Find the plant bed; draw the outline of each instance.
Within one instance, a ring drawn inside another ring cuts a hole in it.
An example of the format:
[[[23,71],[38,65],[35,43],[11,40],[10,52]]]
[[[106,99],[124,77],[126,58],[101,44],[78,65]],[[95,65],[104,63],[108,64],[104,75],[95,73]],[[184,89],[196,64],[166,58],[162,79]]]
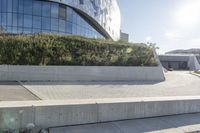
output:
[[[195,71],[195,73],[200,75],[200,69],[199,71]]]
[[[49,35],[45,34],[27,35],[16,35],[0,34],[0,64],[11,65],[38,65],[42,66],[49,65],[72,66],[157,66],[157,63],[153,53],[152,47],[144,44],[126,43],[103,40],[95,39],[90,39],[77,36],[71,36]]]

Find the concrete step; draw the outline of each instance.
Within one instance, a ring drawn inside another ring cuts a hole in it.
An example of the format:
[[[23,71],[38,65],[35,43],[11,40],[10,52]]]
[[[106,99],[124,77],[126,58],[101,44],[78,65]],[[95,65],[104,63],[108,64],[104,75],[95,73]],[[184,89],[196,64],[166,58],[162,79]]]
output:
[[[162,116],[182,114],[191,113],[200,113],[200,96],[192,97],[169,97],[135,98],[111,99],[91,100],[55,101],[38,101],[16,102],[0,102],[0,129],[11,128],[15,129],[24,128],[31,123],[35,124],[37,128],[44,128],[61,126],[74,125],[95,123],[125,120],[153,117]]]
[[[50,128],[49,131],[51,133],[142,133],[146,132],[151,133],[199,133],[200,131],[200,113],[196,113],[198,114],[193,114],[177,115],[173,116],[159,117],[145,119],[141,119],[122,121],[113,122],[105,123],[93,124],[74,126],[68,126],[64,127]]]

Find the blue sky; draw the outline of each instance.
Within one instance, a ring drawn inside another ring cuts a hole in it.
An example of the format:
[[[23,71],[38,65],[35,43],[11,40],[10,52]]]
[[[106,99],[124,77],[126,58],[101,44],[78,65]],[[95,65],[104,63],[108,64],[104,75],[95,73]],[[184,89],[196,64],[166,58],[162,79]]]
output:
[[[121,12],[121,18],[122,20],[121,29],[125,32],[129,33],[131,42],[145,42],[150,41],[148,42],[156,43],[159,48],[159,53],[163,53],[172,50],[177,49],[200,48],[200,0],[118,0]]]

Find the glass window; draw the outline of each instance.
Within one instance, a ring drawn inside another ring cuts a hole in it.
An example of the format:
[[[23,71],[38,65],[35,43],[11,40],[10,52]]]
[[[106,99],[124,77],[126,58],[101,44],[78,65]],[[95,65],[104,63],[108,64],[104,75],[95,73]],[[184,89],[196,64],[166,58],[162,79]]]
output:
[[[1,9],[2,4],[2,0],[0,0],[0,14],[2,11],[2,7]]]
[[[84,20],[82,18],[80,22],[82,27],[85,28],[86,24]]]
[[[87,38],[87,33],[88,35],[87,31],[87,30],[88,29],[84,28],[84,34]]]
[[[75,23],[76,25],[77,21],[77,16],[78,16],[76,12],[74,10],[73,13],[73,23]]]
[[[2,13],[2,25],[6,25],[7,16],[6,13]]]
[[[94,34],[93,31],[90,31],[90,36],[92,39]]]
[[[32,0],[24,0],[24,14],[32,14]]]
[[[59,20],[59,32],[65,32],[65,20]]]
[[[72,23],[68,22],[65,24],[67,24],[66,27],[66,32],[72,34]],[[76,33],[75,29],[74,28],[74,33]],[[76,26],[76,25],[75,24],[75,26]]]
[[[60,5],[59,8],[59,19],[67,20],[66,19],[66,7],[62,5]]]
[[[28,34],[32,33],[32,29],[30,28],[23,28],[23,33]]]
[[[67,7],[66,13],[67,11],[66,15],[67,13],[67,21],[72,22],[73,20],[73,9],[69,7]]]
[[[83,18],[83,22],[84,28],[88,28],[88,22],[86,22]]]
[[[77,15],[77,24],[81,26],[82,24],[81,23],[81,19],[79,15]]]
[[[51,4],[48,2],[41,2],[43,3],[42,6],[42,16],[49,17],[50,17],[51,13]]]
[[[92,29],[91,25],[88,25],[88,29],[91,30],[92,30]]]
[[[41,17],[37,16],[33,16],[33,28],[37,28],[41,29],[41,21],[42,21]]]
[[[79,25],[77,25],[77,34],[80,35],[81,34],[81,30]]]
[[[15,12],[15,14],[18,10],[18,0],[13,0],[13,12]]]
[[[84,32],[85,34],[84,30],[85,29],[81,27],[80,29],[80,33],[82,34],[79,35],[84,36],[85,36]]]
[[[18,16],[16,13],[13,13],[13,24],[11,25],[16,26],[17,26]]]
[[[83,0],[79,0],[79,2],[82,6],[84,3],[84,1]]]
[[[52,17],[51,22],[51,31],[58,31],[58,19],[53,19]]]
[[[78,25],[74,24],[72,26],[72,34],[77,34],[77,26]],[[70,32],[69,31],[69,33],[70,33]]]
[[[7,12],[7,7],[6,9],[7,5],[7,0],[2,0],[2,6],[1,4],[2,11],[3,13]]]
[[[7,13],[7,24],[8,26],[12,26],[12,13]]]
[[[2,15],[0,11],[0,13],[0,26],[1,24],[1,17]]]
[[[7,10],[8,12],[12,12],[12,0],[7,0]]]
[[[50,18],[43,17],[42,20],[42,29],[46,30],[50,30],[51,24]]]
[[[92,38],[92,32],[93,31],[89,30],[89,37]]]
[[[24,27],[27,27],[30,28],[28,27],[32,28],[32,16],[30,15],[24,15]]]
[[[42,14],[42,2],[40,1],[33,1],[33,15],[36,15],[41,16]]]
[[[59,4],[53,3],[51,5],[51,17],[56,18],[58,18],[59,10]]]
[[[25,1],[22,0],[17,1],[19,2],[18,12],[21,13],[23,13],[23,2]]]
[[[85,28],[89,29],[87,28],[89,28],[88,24],[89,26],[88,21],[85,26]]]
[[[86,36],[89,37],[89,30],[86,30]]]
[[[23,26],[23,14],[18,14],[18,26],[21,27]]]
[[[12,27],[12,32],[16,34],[17,32],[17,27]]]

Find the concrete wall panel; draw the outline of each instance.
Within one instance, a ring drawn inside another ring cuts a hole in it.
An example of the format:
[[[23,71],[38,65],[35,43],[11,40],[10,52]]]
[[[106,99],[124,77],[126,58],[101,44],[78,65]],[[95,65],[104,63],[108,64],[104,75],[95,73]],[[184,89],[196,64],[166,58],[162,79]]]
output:
[[[1,76],[0,81],[4,80],[9,81],[139,81],[161,81],[165,80],[164,74],[162,68],[163,67],[116,67],[102,66],[104,67],[98,66],[0,66],[0,75],[4,75],[5,76]]]
[[[98,116],[97,111],[97,105],[95,104],[81,104],[79,105],[66,105],[54,106],[48,107],[50,106],[43,106],[35,107],[35,124],[39,127],[45,128],[58,126],[73,125],[88,123],[96,123],[97,121]]]
[[[28,123],[33,123],[39,128],[55,127],[60,126],[74,125],[85,124],[123,120],[152,117],[161,116],[181,114],[190,113],[200,113],[200,97],[166,97],[164,98],[158,98],[124,99],[117,99],[97,100],[92,102],[89,100],[79,101],[72,102],[68,101],[41,101],[27,102],[19,103],[15,102],[15,105],[9,104],[13,102],[0,102],[0,129],[12,128],[11,129],[25,128]]]

